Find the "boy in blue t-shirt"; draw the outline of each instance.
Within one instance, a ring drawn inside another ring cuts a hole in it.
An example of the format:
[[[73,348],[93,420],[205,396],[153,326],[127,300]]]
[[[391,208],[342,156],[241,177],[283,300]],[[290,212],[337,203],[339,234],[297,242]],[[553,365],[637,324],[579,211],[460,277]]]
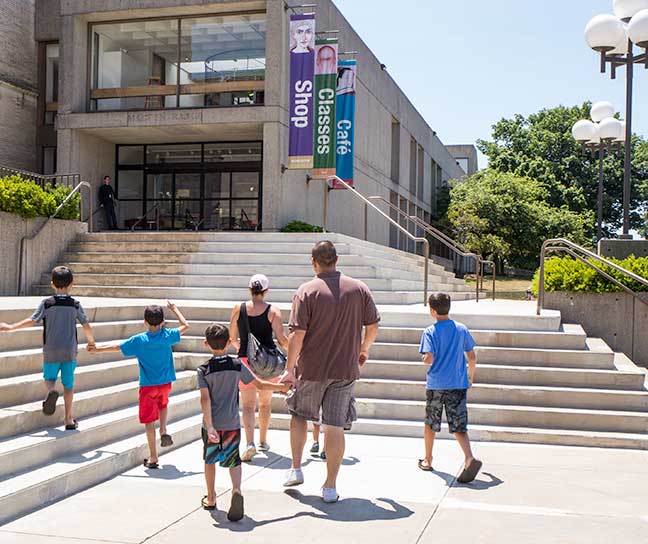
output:
[[[465,325],[449,319],[451,300],[450,295],[443,293],[431,294],[428,301],[431,315],[437,322],[425,330],[422,336],[420,350],[423,363],[430,366],[427,372],[426,387],[427,401],[424,433],[425,445],[425,458],[420,460],[418,465],[421,470],[432,471],[432,452],[435,436],[441,429],[442,412],[444,408],[450,432],[454,434],[465,456],[464,468],[457,480],[461,483],[467,483],[474,480],[482,466],[482,462],[473,457],[467,430],[468,419],[467,404],[467,390],[472,385],[476,366],[475,342]]]
[[[167,447],[173,445],[172,437],[167,433],[168,401],[172,386],[172,382],[176,380],[172,346],[181,342],[181,336],[189,330],[189,324],[174,303],[168,301],[168,308],[175,314],[180,324],[179,328],[171,329],[165,328],[164,309],[156,305],[145,307],[144,318],[148,331],[133,336],[120,344],[97,346],[93,352],[120,352],[126,357],[136,357],[139,365],[139,419],[145,426],[150,456],[144,460],[144,466],[150,469],[159,469],[156,442],[155,422],[160,420],[161,447]]]

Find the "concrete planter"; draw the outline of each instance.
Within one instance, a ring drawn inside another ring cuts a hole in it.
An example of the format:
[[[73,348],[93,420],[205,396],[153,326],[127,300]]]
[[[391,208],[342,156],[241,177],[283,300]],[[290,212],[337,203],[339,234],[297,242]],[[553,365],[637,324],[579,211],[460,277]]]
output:
[[[566,323],[578,323],[582,325],[588,336],[601,338],[615,351],[624,353],[639,366],[648,367],[648,306],[627,293],[592,293],[548,292],[545,296],[545,308],[559,310],[562,315],[562,321]],[[648,292],[641,295],[644,300],[648,301]]]
[[[87,224],[76,221],[53,219],[48,223],[35,240],[27,243],[26,260],[26,285],[30,286],[38,281],[40,275],[54,264],[70,242],[80,234],[88,232]],[[31,236],[46,219],[41,217],[32,219],[26,219],[14,214],[0,212],[0,296],[16,296],[18,289],[18,278],[20,243],[21,239],[25,236]]]

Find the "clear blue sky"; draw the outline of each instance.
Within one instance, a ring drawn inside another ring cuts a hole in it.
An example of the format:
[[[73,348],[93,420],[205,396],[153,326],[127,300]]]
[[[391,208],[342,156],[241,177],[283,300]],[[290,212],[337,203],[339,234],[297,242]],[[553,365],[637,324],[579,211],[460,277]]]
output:
[[[397,0],[333,0],[341,11],[389,72],[444,143],[474,143],[478,138],[490,138],[492,125],[503,117],[509,117],[516,113],[528,114],[550,106],[580,104],[585,101],[610,100],[625,118],[625,70],[620,71],[614,81],[599,72],[599,59],[584,41],[584,27],[593,15],[612,12],[612,0]],[[648,136],[648,71],[635,65],[634,131]],[[484,157],[480,157],[480,167],[485,165]]]

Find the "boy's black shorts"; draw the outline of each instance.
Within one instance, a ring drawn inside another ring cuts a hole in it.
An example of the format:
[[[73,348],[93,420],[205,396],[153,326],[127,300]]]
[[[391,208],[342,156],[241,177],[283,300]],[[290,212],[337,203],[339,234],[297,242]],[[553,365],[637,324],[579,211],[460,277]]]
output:
[[[467,402],[467,389],[456,389],[454,390],[427,390],[426,413],[425,423],[434,431],[438,433],[441,429],[442,414],[444,407],[450,433],[467,432],[468,421]]]

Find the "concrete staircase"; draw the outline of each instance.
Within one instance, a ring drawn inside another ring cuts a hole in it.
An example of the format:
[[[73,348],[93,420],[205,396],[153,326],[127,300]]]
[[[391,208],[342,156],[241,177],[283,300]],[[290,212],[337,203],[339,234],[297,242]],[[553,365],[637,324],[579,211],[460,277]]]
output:
[[[337,234],[225,233],[155,233],[112,233],[83,235],[68,248],[60,262],[72,268],[75,274],[76,294],[83,296],[103,296],[137,298],[164,298],[207,300],[235,300],[247,297],[247,281],[253,273],[263,272],[271,278],[272,300],[279,302],[288,302],[299,285],[313,276],[310,253],[313,243],[320,239],[330,239],[335,243],[340,259],[340,269],[368,284],[378,304],[406,304],[423,302],[423,259],[418,256]],[[473,298],[473,290],[442,267],[430,261],[429,275],[430,289],[450,291],[457,300]],[[49,276],[43,274],[41,285],[35,287],[38,293],[49,293]]]
[[[579,325],[562,324],[559,313],[548,311],[538,317],[526,302],[456,301],[452,315],[470,328],[479,346],[476,383],[469,393],[470,431],[473,439],[533,443],[648,449],[648,392],[645,387],[645,372],[625,357],[612,352],[603,341],[587,337]],[[0,335],[0,524],[97,483],[141,463],[146,451],[145,438],[137,417],[138,373],[136,361],[113,354],[89,355],[85,350],[83,331],[79,328],[80,348],[76,381],[75,411],[80,423],[79,431],[62,430],[62,398],[53,417],[41,414],[42,380],[41,330],[37,327]],[[169,296],[168,275],[181,283],[211,274],[239,287],[177,287],[198,297],[205,289],[217,289],[221,300],[176,300],[193,327],[174,353],[178,377],[170,402],[170,429],[177,447],[198,439],[200,424],[199,394],[196,390],[195,368],[209,357],[202,344],[202,333],[210,322],[226,322],[235,300],[244,296],[244,278],[260,268],[217,260],[227,255],[219,246],[228,242],[189,242],[195,238],[222,235],[132,235],[92,235],[79,242],[78,252],[64,258],[75,270],[79,285],[75,289],[91,319],[97,341],[118,341],[142,330],[143,306],[153,300],[126,300],[122,289],[110,280],[119,268],[119,247],[124,249],[123,273],[139,277],[131,296]],[[399,436],[422,436],[425,368],[419,361],[418,347],[421,331],[431,321],[423,305],[383,305],[381,329],[356,391],[359,418],[352,432]],[[367,251],[375,255],[352,257],[366,244],[340,235],[330,235],[344,250],[341,268],[368,280],[405,281],[398,273],[419,271],[418,259],[366,243]],[[295,285],[309,276],[307,250],[315,237],[298,246],[295,236],[282,249],[284,262],[263,268],[276,286],[279,277],[295,280]],[[179,245],[160,262],[160,254],[141,251],[151,238],[167,252],[174,236],[186,236],[188,244],[219,244],[213,250],[184,255]],[[0,322],[25,318],[40,298],[16,298],[0,307]],[[272,427],[287,428],[288,418],[283,398],[274,398]],[[468,295],[458,282],[434,269],[439,288],[456,287],[455,299]],[[419,291],[377,290],[388,295],[421,298]],[[98,273],[103,283],[84,285],[84,273]],[[292,286],[272,289],[271,302],[292,290]],[[164,276],[162,287],[148,288],[147,277]],[[89,254],[85,244],[97,244],[106,249]],[[285,320],[288,316],[290,304],[279,302]],[[171,254],[184,264],[168,264]],[[94,258],[106,258],[107,271]],[[152,261],[150,265],[140,263],[141,256]],[[224,267],[214,274],[211,267]],[[249,255],[267,255],[256,250]],[[203,262],[213,256],[213,265]],[[83,298],[98,294],[104,298]]]

